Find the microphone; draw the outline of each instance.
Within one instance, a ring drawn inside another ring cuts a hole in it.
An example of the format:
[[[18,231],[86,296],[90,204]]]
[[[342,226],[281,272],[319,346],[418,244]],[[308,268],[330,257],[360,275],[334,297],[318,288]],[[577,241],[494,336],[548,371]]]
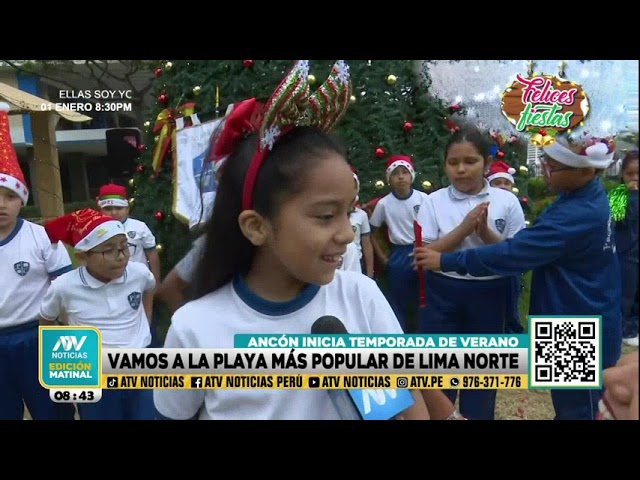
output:
[[[350,390],[338,389],[328,389],[328,393],[342,420],[389,420],[413,405],[415,401],[410,391],[402,389],[354,389]],[[311,334],[348,334],[346,327],[339,319],[334,316],[326,315],[315,321],[311,328]]]

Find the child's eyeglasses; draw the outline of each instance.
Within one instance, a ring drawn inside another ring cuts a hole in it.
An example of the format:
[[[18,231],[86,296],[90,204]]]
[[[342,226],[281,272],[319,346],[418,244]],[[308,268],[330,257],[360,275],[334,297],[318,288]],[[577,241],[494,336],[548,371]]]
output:
[[[551,174],[562,171],[568,170],[572,170],[575,168],[568,166],[561,166],[553,168],[545,157],[541,157],[540,160],[543,168],[547,176],[551,176]]]
[[[97,254],[102,254],[103,258],[111,260],[117,260],[121,254],[126,258],[130,257],[131,253],[130,252],[128,244],[127,246],[117,249],[109,249],[102,251],[92,251],[88,253]]]

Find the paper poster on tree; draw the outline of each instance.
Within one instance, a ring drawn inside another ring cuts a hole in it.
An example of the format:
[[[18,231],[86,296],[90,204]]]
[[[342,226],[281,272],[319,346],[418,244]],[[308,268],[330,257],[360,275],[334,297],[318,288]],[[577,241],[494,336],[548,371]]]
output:
[[[212,121],[178,130],[175,134],[174,163],[174,195],[172,211],[174,215],[191,228],[207,220],[211,212],[217,189],[217,184],[212,162],[206,162],[205,157],[208,147],[210,137],[221,119],[217,119]]]

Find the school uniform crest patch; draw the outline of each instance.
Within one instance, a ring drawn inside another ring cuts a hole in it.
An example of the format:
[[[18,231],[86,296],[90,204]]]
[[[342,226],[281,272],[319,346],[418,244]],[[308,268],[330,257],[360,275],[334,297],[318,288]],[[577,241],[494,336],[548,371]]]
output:
[[[14,269],[17,274],[23,277],[27,274],[30,268],[30,263],[25,261],[19,261],[14,264]]]
[[[420,208],[420,204],[417,204],[413,206],[414,213],[416,214],[418,213]]]
[[[137,310],[140,305],[142,296],[140,292],[131,292],[133,293],[129,294],[127,298],[132,309]]]
[[[497,229],[500,233],[503,233],[505,229],[506,225],[506,221],[503,219],[496,219],[495,221],[495,225]]]
[[[127,236],[132,239],[135,238],[136,234],[136,232],[134,231],[129,231],[128,233],[127,231]]]
[[[357,226],[353,225],[352,224],[352,229],[354,233],[356,232],[357,228]]]

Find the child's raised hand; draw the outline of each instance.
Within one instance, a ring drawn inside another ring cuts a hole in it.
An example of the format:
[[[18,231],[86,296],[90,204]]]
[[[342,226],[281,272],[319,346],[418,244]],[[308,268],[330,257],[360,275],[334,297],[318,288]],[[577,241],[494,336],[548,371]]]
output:
[[[415,248],[414,253],[414,261],[416,268],[420,268],[426,270],[441,270],[440,262],[441,254],[424,246],[419,247]]]
[[[638,181],[634,180],[633,180],[627,183],[627,185],[628,189],[632,191],[637,191],[638,189]]]

